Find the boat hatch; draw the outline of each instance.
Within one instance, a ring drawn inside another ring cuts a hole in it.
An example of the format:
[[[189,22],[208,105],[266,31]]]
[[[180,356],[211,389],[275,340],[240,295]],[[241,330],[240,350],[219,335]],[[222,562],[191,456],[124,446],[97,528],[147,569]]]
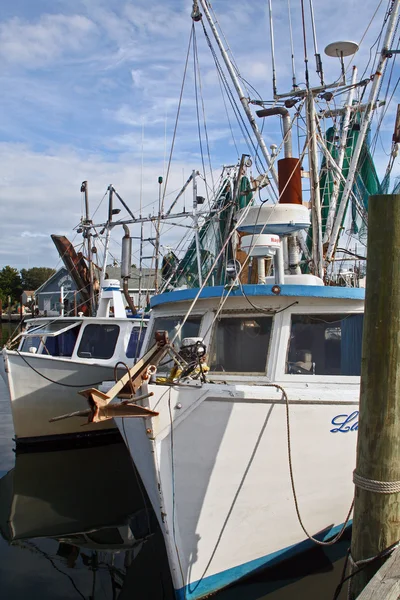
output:
[[[110,359],[114,354],[119,334],[120,328],[117,324],[96,324],[92,323],[85,326],[77,353],[80,358],[94,359]]]
[[[210,370],[217,372],[244,373],[265,373],[268,353],[271,336],[273,318],[268,316],[247,316],[227,317],[223,316],[216,322],[210,353]]]
[[[55,356],[61,356],[68,357],[72,356],[73,351],[82,323],[75,321],[62,322],[54,321],[42,323],[38,326],[33,326],[23,333],[20,351],[24,352],[39,353]]]
[[[286,373],[290,374],[305,375],[309,374],[322,375],[360,376],[361,366],[361,354],[363,319],[363,314],[291,314],[291,331],[288,350],[288,357],[286,365]]]

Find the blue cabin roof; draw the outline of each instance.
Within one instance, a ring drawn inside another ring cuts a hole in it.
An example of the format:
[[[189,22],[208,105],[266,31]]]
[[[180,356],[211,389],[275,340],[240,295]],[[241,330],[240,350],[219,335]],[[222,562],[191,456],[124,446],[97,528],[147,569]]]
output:
[[[252,284],[242,286],[247,296],[265,296],[302,297],[353,300],[364,300],[365,296],[365,288],[360,288],[341,287],[310,285],[281,285],[279,293],[272,291],[278,286],[261,284]],[[191,288],[160,294],[151,298],[151,308],[165,304],[194,300],[199,290],[198,288]],[[223,286],[204,287],[199,297],[200,299],[213,298],[220,298],[228,293],[229,289],[227,289]],[[242,289],[238,288],[229,292],[229,295],[233,297],[239,297],[243,296]]]

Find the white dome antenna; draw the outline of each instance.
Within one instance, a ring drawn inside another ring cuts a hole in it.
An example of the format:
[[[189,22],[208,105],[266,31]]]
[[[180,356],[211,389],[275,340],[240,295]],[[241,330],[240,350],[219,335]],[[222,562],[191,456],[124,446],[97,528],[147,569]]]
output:
[[[341,70],[343,82],[345,85],[345,80],[344,57],[353,56],[359,49],[359,45],[352,41],[338,41],[327,45],[325,48],[325,53],[327,56],[339,58],[341,66]]]

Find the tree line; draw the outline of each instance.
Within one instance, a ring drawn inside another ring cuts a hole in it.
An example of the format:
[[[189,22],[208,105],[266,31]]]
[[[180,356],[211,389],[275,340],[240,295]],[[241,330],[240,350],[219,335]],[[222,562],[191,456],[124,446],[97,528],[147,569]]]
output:
[[[19,302],[23,291],[35,291],[50,277],[56,272],[53,268],[35,267],[28,269],[21,269],[21,271],[11,266],[6,266],[0,270],[0,299],[4,307],[9,306],[9,298],[12,305]]]

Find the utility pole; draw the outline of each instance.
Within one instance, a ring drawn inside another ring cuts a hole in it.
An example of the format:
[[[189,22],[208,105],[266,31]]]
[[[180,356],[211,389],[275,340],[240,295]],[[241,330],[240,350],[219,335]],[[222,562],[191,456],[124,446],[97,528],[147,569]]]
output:
[[[355,563],[378,555],[400,539],[400,331],[400,277],[398,271],[400,260],[400,195],[377,195],[369,198],[369,221],[366,299],[363,335],[359,424],[358,431],[357,462],[354,478],[356,486],[351,555]],[[350,597],[354,600],[383,563],[383,558],[363,565],[363,569],[352,577]]]

